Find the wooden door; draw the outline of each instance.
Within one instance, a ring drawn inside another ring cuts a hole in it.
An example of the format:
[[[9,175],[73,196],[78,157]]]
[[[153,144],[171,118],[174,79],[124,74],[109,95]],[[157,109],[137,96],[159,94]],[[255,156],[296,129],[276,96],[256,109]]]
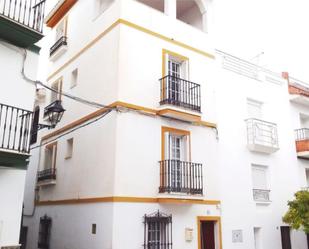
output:
[[[281,235],[282,249],[291,249],[291,245],[290,232],[290,227],[288,226],[282,226],[280,227],[281,231]]]
[[[202,221],[201,224],[201,235],[200,233],[201,239],[201,249],[215,249],[215,222],[213,221]]]

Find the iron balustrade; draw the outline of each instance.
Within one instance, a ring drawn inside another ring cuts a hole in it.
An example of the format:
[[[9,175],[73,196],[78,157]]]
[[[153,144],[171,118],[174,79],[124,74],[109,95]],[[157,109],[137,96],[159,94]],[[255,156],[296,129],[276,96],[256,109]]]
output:
[[[51,169],[46,169],[38,172],[38,176],[37,178],[38,182],[46,180],[56,180],[56,169],[54,168],[49,168]]]
[[[262,189],[253,189],[253,197],[255,201],[269,202],[270,200],[270,190]]]
[[[309,140],[309,129],[307,128],[303,128],[299,129],[296,129],[295,131],[295,135],[296,141]]]
[[[203,194],[203,177],[202,164],[183,161],[177,160],[161,160],[160,163],[160,182],[159,193],[169,193],[173,192],[177,193],[196,194]]]
[[[248,144],[258,144],[267,146],[275,148],[279,148],[278,142],[277,125],[274,123],[269,122],[253,118],[251,118],[246,120],[247,126],[247,136]]]
[[[51,56],[62,46],[66,46],[67,44],[67,37],[63,36],[62,37],[58,39],[54,45],[50,48],[50,56]]]
[[[36,31],[42,34],[44,20],[45,4],[45,0],[0,0],[0,17],[1,15],[14,21]]]
[[[0,149],[2,149],[24,153],[29,153],[30,149],[30,136],[32,123],[32,119],[33,113],[30,111],[4,104],[0,104]]]
[[[161,105],[165,104],[169,104],[186,108],[196,111],[201,112],[201,90],[200,85],[174,76],[169,75],[160,79],[161,85],[161,98],[160,103]]]

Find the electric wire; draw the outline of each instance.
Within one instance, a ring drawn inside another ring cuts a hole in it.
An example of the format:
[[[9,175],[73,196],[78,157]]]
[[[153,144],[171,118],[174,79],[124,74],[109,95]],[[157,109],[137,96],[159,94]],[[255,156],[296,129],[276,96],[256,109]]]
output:
[[[73,95],[63,91],[59,91],[39,81],[33,80],[28,77],[27,76],[25,73],[25,63],[27,56],[27,52],[25,49],[23,52],[23,61],[21,73],[23,78],[28,82],[36,85],[37,90],[38,89],[38,85],[42,86],[42,87],[47,89],[58,94],[74,100],[84,104],[92,106],[98,108],[111,108],[106,105],[92,101],[87,100],[83,98],[76,96]]]

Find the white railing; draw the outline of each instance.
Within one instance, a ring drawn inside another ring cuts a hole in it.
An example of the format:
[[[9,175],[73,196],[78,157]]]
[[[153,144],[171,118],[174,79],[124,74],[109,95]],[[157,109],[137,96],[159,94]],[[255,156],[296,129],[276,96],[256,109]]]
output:
[[[248,144],[256,144],[265,146],[269,147],[278,148],[278,142],[277,125],[274,123],[272,123],[265,121],[253,118],[251,118],[246,120],[247,126],[247,140]]]
[[[270,190],[262,189],[253,189],[253,197],[255,201],[269,202],[270,200]]]

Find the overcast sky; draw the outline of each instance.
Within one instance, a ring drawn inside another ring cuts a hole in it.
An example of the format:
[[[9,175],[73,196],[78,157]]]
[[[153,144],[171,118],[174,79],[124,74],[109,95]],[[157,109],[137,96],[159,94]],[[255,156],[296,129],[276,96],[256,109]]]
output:
[[[219,32],[217,41],[215,46],[240,57],[246,59],[250,59],[262,52],[265,52],[260,57],[260,64],[280,72],[287,71],[297,78],[309,82],[309,26],[309,0],[213,0],[215,3],[215,21]]]

